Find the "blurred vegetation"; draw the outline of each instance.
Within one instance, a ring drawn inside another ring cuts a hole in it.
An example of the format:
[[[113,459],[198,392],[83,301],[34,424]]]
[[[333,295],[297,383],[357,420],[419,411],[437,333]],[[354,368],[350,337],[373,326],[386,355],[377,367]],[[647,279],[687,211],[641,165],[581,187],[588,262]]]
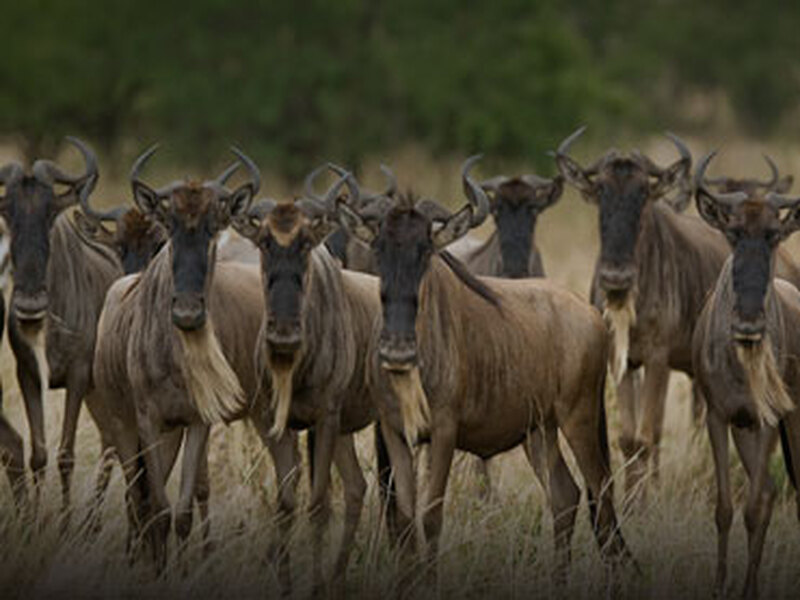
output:
[[[754,135],[771,135],[797,110],[800,3],[780,0],[705,0],[612,1],[500,0],[479,3],[460,0],[336,0],[257,1],[195,0],[190,4],[163,1],[29,0],[5,3],[0,28],[4,56],[0,66],[0,134],[17,137],[27,157],[51,154],[65,133],[84,135],[107,154],[128,156],[160,138],[188,159],[205,165],[218,160],[227,143],[238,143],[261,162],[296,178],[323,158],[352,164],[367,153],[386,152],[409,142],[421,143],[435,154],[481,151],[501,158],[522,158],[541,166],[548,160],[543,153],[581,123],[591,123],[594,134],[703,126],[703,119],[688,109],[692,97],[722,95],[730,105],[738,125]]]

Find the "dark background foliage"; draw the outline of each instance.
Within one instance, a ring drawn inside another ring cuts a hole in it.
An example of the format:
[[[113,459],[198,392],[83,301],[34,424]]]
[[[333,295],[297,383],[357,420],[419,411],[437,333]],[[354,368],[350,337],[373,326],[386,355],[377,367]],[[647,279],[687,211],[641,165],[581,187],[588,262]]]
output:
[[[483,151],[494,156],[545,164],[545,151],[581,123],[591,123],[592,134],[712,126],[717,110],[696,110],[708,98],[729,107],[737,128],[756,136],[772,136],[797,114],[800,3],[788,1],[674,0],[597,2],[420,0],[298,0],[291,2],[196,0],[190,3],[146,0],[29,0],[5,3],[0,24],[4,60],[0,61],[0,134],[16,137],[28,157],[52,153],[65,133],[84,135],[108,155],[131,154],[155,139],[163,139],[185,158],[205,164],[219,159],[221,148],[231,141],[290,177],[297,177],[322,158],[352,163],[366,154],[387,151],[410,142],[420,143],[434,153]]]

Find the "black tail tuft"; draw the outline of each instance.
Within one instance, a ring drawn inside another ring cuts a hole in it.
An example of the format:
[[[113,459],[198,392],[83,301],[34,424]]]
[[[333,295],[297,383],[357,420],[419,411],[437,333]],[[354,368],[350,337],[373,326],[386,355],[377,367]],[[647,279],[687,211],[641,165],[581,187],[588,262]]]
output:
[[[797,490],[797,483],[794,470],[793,459],[791,453],[788,435],[784,421],[780,421],[779,428],[782,450],[784,458],[784,462],[789,478],[794,489]]]

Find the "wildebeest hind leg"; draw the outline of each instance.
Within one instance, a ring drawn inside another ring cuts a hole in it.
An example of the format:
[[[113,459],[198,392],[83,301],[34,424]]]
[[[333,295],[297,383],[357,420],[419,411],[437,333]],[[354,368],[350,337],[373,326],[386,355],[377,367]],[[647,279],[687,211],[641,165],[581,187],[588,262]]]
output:
[[[715,517],[718,537],[717,564],[715,591],[721,597],[724,593],[724,588],[727,572],[728,539],[733,515],[729,474],[728,426],[715,411],[709,410],[707,417],[707,426],[713,454],[717,486],[717,503]]]
[[[556,426],[549,423],[531,435],[531,445],[535,435],[538,440],[540,459],[545,458],[544,464],[547,471],[545,487],[548,493],[553,520],[554,532],[554,542],[557,560],[555,580],[559,586],[566,583],[567,570],[571,559],[571,541],[580,498],[580,492],[565,462],[558,443],[558,436]]]
[[[781,439],[785,466],[794,490],[797,509],[797,516],[800,521],[800,410],[796,409],[784,417],[781,423]],[[797,399],[797,395],[792,396]]]
[[[22,438],[0,412],[0,462],[3,462],[15,500],[17,509],[21,509],[25,504],[27,497],[25,481],[24,452]]]
[[[57,459],[62,491],[62,532],[68,527],[70,519],[71,481],[74,467],[75,444],[78,421],[83,400],[88,388],[89,373],[79,373],[71,376],[67,386],[65,408],[62,425],[62,430]]]
[[[616,395],[620,418],[621,432],[619,438],[619,444],[626,465],[625,476],[625,497],[632,497],[636,490],[637,483],[636,478],[636,467],[633,463],[637,460],[636,454],[637,450],[635,438],[637,421],[636,416],[637,396],[638,386],[635,385],[635,378],[639,377],[639,372],[628,368],[616,388]]]
[[[763,426],[756,432],[734,428],[733,435],[736,446],[748,475],[750,483],[745,512],[745,523],[748,535],[748,567],[743,596],[747,598],[757,598],[757,578],[766,534],[771,517],[776,492],[774,483],[768,471],[768,462],[777,442],[777,429]]]

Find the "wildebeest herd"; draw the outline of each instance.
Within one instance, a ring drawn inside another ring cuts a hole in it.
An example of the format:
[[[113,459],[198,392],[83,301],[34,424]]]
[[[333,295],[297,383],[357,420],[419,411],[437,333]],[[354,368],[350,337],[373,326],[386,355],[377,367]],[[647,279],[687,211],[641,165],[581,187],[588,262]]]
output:
[[[401,193],[391,168],[382,167],[387,189],[367,192],[343,166],[326,164],[309,173],[301,198],[258,200],[262,176],[251,158],[234,147],[235,162],[213,180],[182,179],[156,188],[143,175],[158,149],[152,146],[131,166],[132,206],[100,211],[89,201],[99,176],[97,157],[86,143],[67,137],[84,159],[83,173],[71,175],[49,160],[0,167],[0,207],[13,277],[7,329],[31,431],[30,480],[26,476],[22,438],[0,414],[0,450],[19,512],[36,507],[46,462],[44,389],[66,388],[66,405],[58,458],[65,520],[70,513],[77,421],[84,402],[101,436],[103,461],[90,514],[94,530],[103,527],[102,505],[115,463],[121,465],[126,483],[129,555],[164,571],[171,528],[184,543],[191,531],[194,504],[199,508],[204,539],[210,530],[208,444],[210,427],[246,418],[275,463],[280,534],[274,557],[284,592],[293,586],[288,541],[295,517],[301,466],[297,432],[308,430],[314,588],[341,590],[364,503],[366,484],[352,434],[374,424],[381,499],[389,541],[407,561],[421,551],[434,561],[443,524],[445,493],[456,449],[486,460],[520,445],[548,496],[553,519],[557,582],[566,580],[581,493],[558,440],[566,441],[585,484],[592,529],[604,560],[615,569],[638,563],[627,547],[615,508],[606,408],[607,375],[616,389],[627,492],[643,495],[648,470],[657,476],[668,377],[672,368],[690,375],[699,420],[704,413],[717,472],[718,590],[724,591],[732,507],[728,465],[729,428],[750,482],[745,517],[748,540],[747,596],[756,596],[759,565],[776,492],[767,464],[779,441],[792,486],[800,475],[800,416],[794,411],[800,392],[800,268],[779,243],[800,227],[800,197],[788,196],[792,178],[782,178],[769,158],[770,179],[708,178],[711,152],[694,169],[688,147],[669,133],[679,159],[663,168],[642,153],[609,151],[585,168],[569,155],[580,128],[553,152],[559,174],[550,180],[533,174],[475,179],[476,156],[462,167],[464,205],[454,213],[434,199]],[[591,304],[548,280],[534,234],[538,215],[559,200],[567,183],[598,208],[601,246],[591,286]],[[331,469],[335,464],[345,495],[344,532],[330,569],[324,570],[323,535],[329,523]],[[425,501],[416,502],[415,446],[430,445]],[[182,444],[179,497],[173,511],[164,489]],[[491,215],[496,229],[485,242],[470,233]],[[324,171],[336,180],[324,193],[315,190]],[[685,213],[693,196],[700,218]],[[416,540],[418,518],[425,539]]]

